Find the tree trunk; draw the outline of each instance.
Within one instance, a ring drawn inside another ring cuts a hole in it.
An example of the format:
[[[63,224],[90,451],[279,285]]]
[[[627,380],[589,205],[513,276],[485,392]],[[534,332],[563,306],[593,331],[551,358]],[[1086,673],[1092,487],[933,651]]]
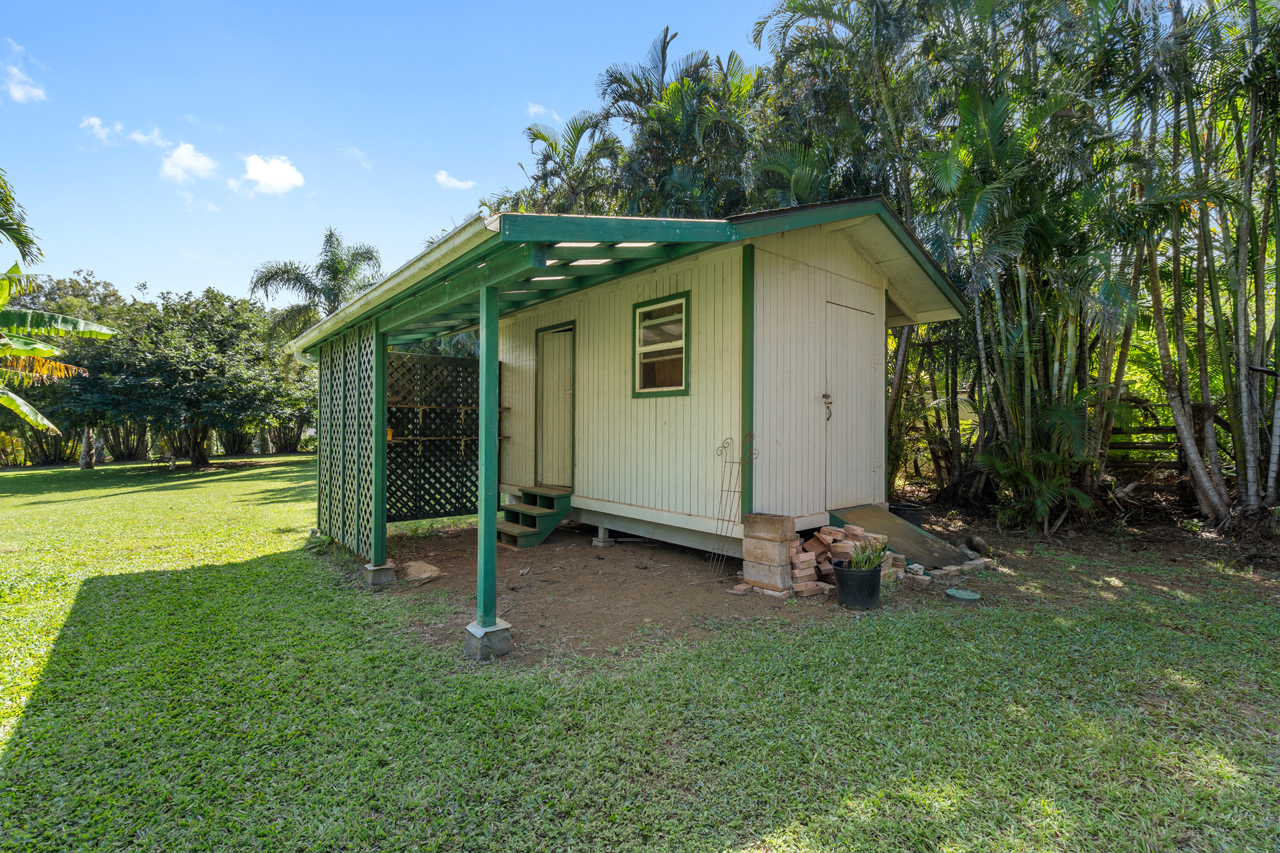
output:
[[[210,429],[198,421],[181,432],[189,449],[191,466],[196,469],[210,466],[207,445]]]
[[[1197,356],[1199,380],[1200,404],[1205,407],[1204,446],[1212,480],[1223,501],[1229,504],[1230,498],[1222,472],[1220,452],[1218,448],[1211,381],[1209,373],[1207,349],[1207,329],[1205,323],[1205,284],[1207,269],[1205,254],[1208,248],[1201,233],[1197,246],[1196,298]]]
[[[92,427],[85,426],[83,433],[79,457],[79,468],[83,470],[93,469],[95,466],[95,457],[94,436]]]
[[[897,361],[893,362],[893,385],[888,393],[887,423],[891,425],[902,397],[902,379],[906,374],[906,363],[911,345],[911,336],[915,331],[914,325],[902,329],[897,338]]]
[[[1175,429],[1184,454],[1191,479],[1198,496],[1211,512],[1211,520],[1222,521],[1229,517],[1230,509],[1215,489],[1196,444],[1194,427],[1181,399],[1168,334],[1154,243],[1148,247],[1149,263],[1148,287],[1152,309],[1152,324],[1156,335],[1163,384],[1173,417]]]

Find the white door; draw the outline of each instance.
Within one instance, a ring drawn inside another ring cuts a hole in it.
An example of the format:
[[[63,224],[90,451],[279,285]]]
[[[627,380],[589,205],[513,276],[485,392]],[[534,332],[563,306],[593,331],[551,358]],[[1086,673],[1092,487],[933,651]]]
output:
[[[538,333],[537,361],[537,460],[536,485],[573,487],[574,383],[574,332],[572,327]]]
[[[839,509],[882,500],[884,471],[885,411],[883,365],[884,329],[878,328],[874,314],[828,302],[827,311],[825,418],[827,447],[826,486],[828,509]]]

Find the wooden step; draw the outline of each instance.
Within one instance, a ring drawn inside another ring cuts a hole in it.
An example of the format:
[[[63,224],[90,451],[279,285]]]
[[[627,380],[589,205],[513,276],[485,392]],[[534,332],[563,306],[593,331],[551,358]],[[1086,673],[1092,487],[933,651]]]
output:
[[[536,528],[528,527],[505,521],[498,521],[497,528],[499,534],[504,535],[518,539],[529,536],[537,536],[539,532]]]
[[[505,512],[516,512],[527,515],[534,516],[538,516],[554,514],[557,510],[550,508],[540,507],[522,503],[508,503],[499,508]]]
[[[536,487],[520,487],[520,491],[524,494],[531,494],[548,497],[567,497],[572,495],[572,489],[565,487],[542,486]]]

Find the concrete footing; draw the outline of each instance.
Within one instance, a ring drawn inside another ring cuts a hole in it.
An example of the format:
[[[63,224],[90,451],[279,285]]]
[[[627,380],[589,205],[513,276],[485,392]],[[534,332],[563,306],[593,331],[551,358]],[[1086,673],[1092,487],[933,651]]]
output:
[[[607,528],[601,525],[597,525],[597,535],[593,539],[592,543],[594,547],[602,548],[612,546],[616,544],[616,540],[611,535],[611,531]]]
[[[391,562],[381,566],[375,566],[371,564],[366,564],[364,568],[364,579],[366,583],[372,587],[380,586],[395,581],[395,566]]]
[[[464,657],[470,660],[486,660],[507,655],[515,649],[510,634],[510,624],[498,618],[494,627],[482,627],[476,621],[467,626],[464,632]]]

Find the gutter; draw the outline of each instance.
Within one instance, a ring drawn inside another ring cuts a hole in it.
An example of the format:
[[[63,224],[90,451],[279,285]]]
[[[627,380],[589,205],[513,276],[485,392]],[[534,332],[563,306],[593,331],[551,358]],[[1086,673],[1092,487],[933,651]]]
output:
[[[476,214],[385,278],[378,284],[345,303],[333,314],[319,322],[285,345],[285,350],[302,363],[315,367],[317,361],[307,353],[309,349],[345,327],[362,319],[364,315],[390,299],[411,288],[432,272],[450,263],[494,236],[500,225],[499,216],[487,221],[480,213]]]

